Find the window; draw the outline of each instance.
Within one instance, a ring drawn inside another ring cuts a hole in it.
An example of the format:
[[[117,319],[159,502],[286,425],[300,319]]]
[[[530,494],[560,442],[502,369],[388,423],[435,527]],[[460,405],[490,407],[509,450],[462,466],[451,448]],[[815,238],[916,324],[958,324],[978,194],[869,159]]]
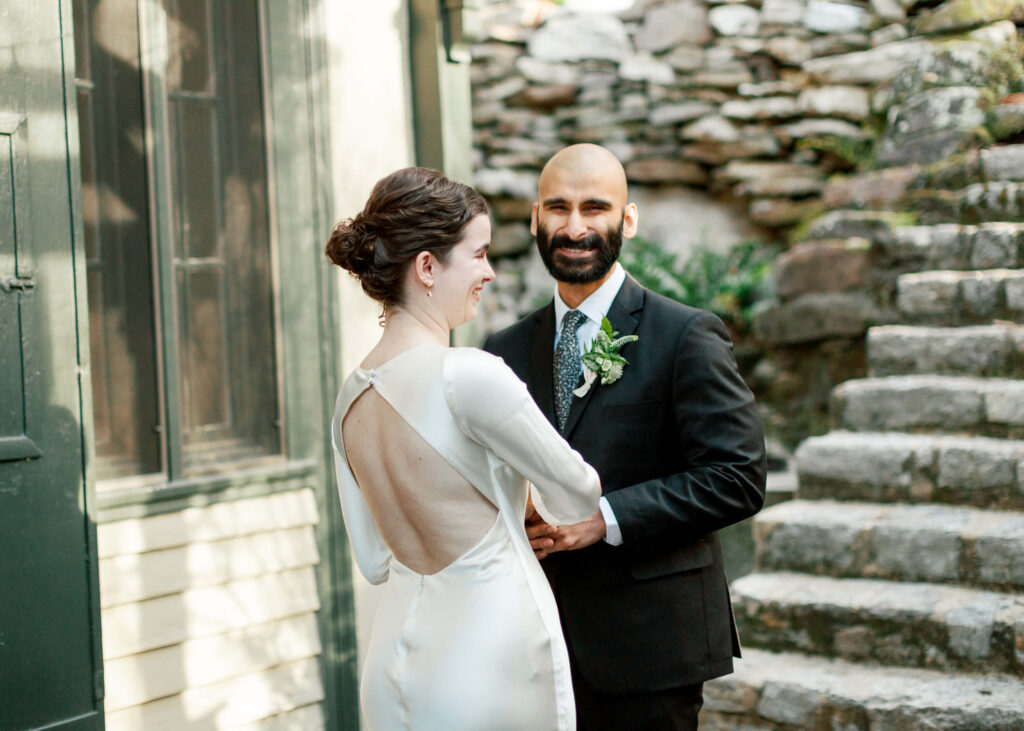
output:
[[[203,0],[146,0],[145,22],[158,28],[140,26],[139,0],[77,0],[73,3],[91,338],[93,394],[99,479],[155,474],[154,480],[174,479],[281,454],[281,436],[276,366],[275,314],[268,220],[266,149],[262,97],[258,3]],[[146,38],[166,39],[165,46],[143,55]],[[153,78],[147,99],[143,92],[146,76]],[[167,171],[162,179],[155,179],[154,170]]]

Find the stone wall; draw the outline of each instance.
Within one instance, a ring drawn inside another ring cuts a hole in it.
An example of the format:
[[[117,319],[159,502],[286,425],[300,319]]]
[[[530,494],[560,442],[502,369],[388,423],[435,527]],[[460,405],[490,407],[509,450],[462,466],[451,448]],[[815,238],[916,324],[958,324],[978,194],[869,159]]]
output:
[[[640,0],[619,12],[589,12],[585,3],[491,2],[485,9],[485,38],[474,48],[473,87],[476,184],[492,201],[497,278],[483,309],[483,330],[503,327],[550,295],[552,284],[534,252],[528,224],[539,168],[557,149],[575,142],[596,142],[609,148],[623,161],[641,214],[641,235],[683,254],[700,244],[721,249],[750,238],[786,247],[776,266],[776,298],[765,302],[756,323],[757,342],[745,343],[740,366],[764,405],[769,429],[790,444],[826,428],[828,394],[836,383],[864,373],[864,334],[869,326],[892,320],[894,275],[879,252],[880,236],[944,202],[924,197],[905,205],[927,166],[1012,129],[1015,117],[998,104],[1019,84],[1016,21],[1024,19],[1020,0],[948,0],[942,4],[912,0],[746,0]],[[845,179],[845,174],[874,168],[879,172]],[[870,208],[861,219],[848,212]]]

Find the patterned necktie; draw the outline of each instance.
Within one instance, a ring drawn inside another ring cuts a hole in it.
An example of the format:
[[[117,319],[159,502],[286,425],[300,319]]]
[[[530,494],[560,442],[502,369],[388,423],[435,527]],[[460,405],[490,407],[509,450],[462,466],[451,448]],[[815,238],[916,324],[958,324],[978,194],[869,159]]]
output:
[[[556,415],[559,431],[563,431],[574,395],[573,390],[577,387],[582,366],[577,337],[577,331],[586,319],[585,315],[577,310],[570,310],[563,316],[561,331],[554,355],[554,378]]]

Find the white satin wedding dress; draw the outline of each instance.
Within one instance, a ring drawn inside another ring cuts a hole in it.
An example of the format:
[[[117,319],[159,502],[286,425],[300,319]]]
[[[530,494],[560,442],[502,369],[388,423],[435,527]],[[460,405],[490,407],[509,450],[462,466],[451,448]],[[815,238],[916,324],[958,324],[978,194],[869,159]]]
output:
[[[596,473],[568,446],[538,409],[524,385],[500,359],[476,349],[422,345],[406,351],[374,370],[356,369],[344,383],[336,403],[332,432],[344,519],[359,568],[372,584],[386,583],[372,629],[360,686],[364,722],[375,731],[405,730],[454,731],[575,729],[575,714],[568,657],[554,599],[545,576],[528,543],[523,524],[530,481],[533,504],[550,524],[569,524],[584,520],[596,512],[601,488]],[[384,540],[353,473],[343,445],[343,422],[354,402],[371,387],[452,468],[453,478],[466,481],[497,509],[493,524],[478,526],[483,538],[438,572],[419,574],[398,561]]]

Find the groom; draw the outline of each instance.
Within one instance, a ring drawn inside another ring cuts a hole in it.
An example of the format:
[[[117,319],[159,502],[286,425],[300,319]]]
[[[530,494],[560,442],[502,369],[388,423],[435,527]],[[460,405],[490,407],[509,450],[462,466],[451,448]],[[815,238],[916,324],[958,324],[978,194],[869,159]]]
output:
[[[580,731],[696,728],[704,681],[729,673],[739,650],[717,530],[755,514],[764,502],[765,448],[755,400],[738,373],[726,330],[716,316],[666,299],[638,285],[617,262],[622,241],[637,234],[638,211],[628,198],[624,169],[610,151],[585,143],[559,151],[542,170],[531,226],[541,257],[558,284],[553,302],[486,340],[485,349],[500,356],[527,384],[538,405],[577,451],[600,473],[603,490],[599,511],[584,523],[554,528],[532,513],[526,530],[553,586],[571,658]],[[605,316],[619,334],[639,336],[620,350],[627,363],[620,379],[607,385],[596,379],[582,396],[572,393],[583,383],[580,353],[595,337]]]

